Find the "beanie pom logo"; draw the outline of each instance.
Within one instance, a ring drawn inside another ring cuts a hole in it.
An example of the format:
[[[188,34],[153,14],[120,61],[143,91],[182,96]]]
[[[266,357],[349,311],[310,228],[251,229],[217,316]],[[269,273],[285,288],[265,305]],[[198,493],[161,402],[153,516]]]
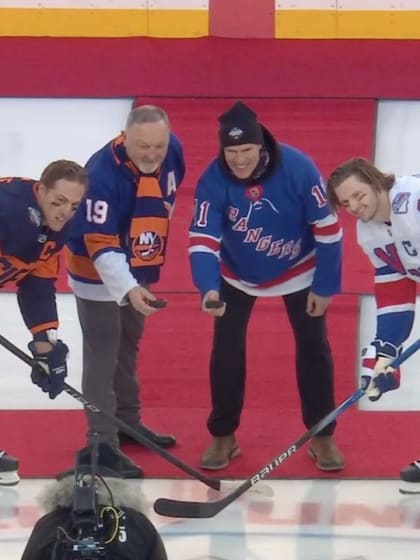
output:
[[[244,132],[243,130],[238,127],[235,127],[231,129],[228,134],[233,140],[238,140],[243,136]]]

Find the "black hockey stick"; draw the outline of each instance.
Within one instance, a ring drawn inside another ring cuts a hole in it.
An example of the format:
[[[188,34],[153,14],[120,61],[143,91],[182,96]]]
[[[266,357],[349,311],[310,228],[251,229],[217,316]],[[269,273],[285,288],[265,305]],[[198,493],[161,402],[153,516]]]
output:
[[[223,490],[232,491],[232,484],[236,488],[237,484],[235,484],[230,481],[223,481],[208,477],[179,459],[149,439],[140,431],[132,428],[120,419],[109,413],[100,409],[94,402],[90,401],[80,392],[66,383],[64,385],[64,391],[69,395],[75,399],[91,412],[101,414],[116,425],[122,430],[143,446],[154,451],[157,454],[187,474],[203,483],[207,486],[215,490]],[[34,359],[25,353],[2,335],[0,335],[0,344],[21,360],[31,367],[41,367]]]
[[[399,493],[402,495],[413,496],[418,495],[416,496],[420,495],[420,490],[411,490],[403,488],[399,488]],[[409,483],[415,485],[417,484],[415,483]]]
[[[308,441],[317,434],[362,397],[365,393],[367,386],[364,388],[359,388],[336,408],[317,423],[290,446],[263,467],[260,471],[250,478],[246,480],[232,492],[219,500],[211,502],[206,502],[184,501],[161,498],[157,499],[154,504],[154,509],[156,513],[170,517],[195,518],[208,518],[213,517],[229,505],[236,499],[257,483],[265,478],[274,470],[281,465]],[[420,348],[420,338],[416,342],[411,345],[398,357],[390,363],[390,367],[396,368],[399,366]]]

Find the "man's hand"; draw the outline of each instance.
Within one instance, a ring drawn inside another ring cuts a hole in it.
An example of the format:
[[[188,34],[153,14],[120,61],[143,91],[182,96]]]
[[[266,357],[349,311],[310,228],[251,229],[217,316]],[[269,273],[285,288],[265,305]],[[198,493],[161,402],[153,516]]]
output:
[[[318,317],[324,315],[329,304],[331,300],[331,296],[320,296],[311,292],[309,292],[307,300],[306,313],[312,317]]]
[[[203,297],[202,301],[201,310],[213,316],[217,317],[221,317],[225,313],[226,305],[225,303],[220,301],[219,296],[219,292],[215,290],[209,290]]]
[[[362,363],[363,372],[362,377],[362,387],[368,387],[365,389],[367,397],[373,402],[379,400],[383,393],[393,390],[398,389],[400,385],[400,373],[399,369],[395,370],[389,366],[393,358],[386,356],[376,356],[377,348],[372,345],[364,349],[362,355],[363,356]]]
[[[32,368],[31,376],[32,382],[42,389],[42,391],[48,393],[50,399],[53,399],[64,390],[65,379],[67,375],[67,364],[66,362],[69,350],[67,346],[60,339],[54,344],[43,342],[38,342],[32,341],[27,345],[38,365]]]
[[[158,301],[155,295],[145,288],[139,285],[130,290],[127,295],[128,299],[135,310],[144,315],[145,316],[149,316],[156,312],[161,306],[157,307],[153,307],[149,302]]]

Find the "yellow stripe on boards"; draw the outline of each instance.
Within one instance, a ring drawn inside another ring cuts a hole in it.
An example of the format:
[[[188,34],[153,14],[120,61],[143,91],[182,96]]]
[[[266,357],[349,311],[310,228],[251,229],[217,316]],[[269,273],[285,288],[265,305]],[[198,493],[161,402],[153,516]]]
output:
[[[276,10],[275,19],[275,38],[305,39],[320,38],[329,39],[333,38],[342,39],[361,38],[372,39],[420,39],[420,10],[405,11],[391,10],[393,11],[367,10],[354,11],[344,10],[302,10]]]
[[[371,11],[338,11],[337,20],[337,38],[367,38],[390,39],[420,39],[420,10],[406,11],[379,11],[373,10]]]
[[[208,36],[209,19],[207,10],[149,10],[123,9],[119,10],[107,9],[98,10],[78,9],[46,9],[42,8],[26,9],[0,8],[0,36],[25,36],[38,37],[42,36],[57,37],[126,37],[141,36],[182,38]]]
[[[275,38],[294,38],[298,39],[319,38],[331,39],[336,37],[336,10],[276,10],[275,17]]]
[[[209,36],[209,14],[208,10],[161,10],[153,9],[148,11],[148,36],[160,38],[189,38]]]
[[[0,9],[0,36],[35,36],[64,37],[117,37],[147,35],[147,10],[107,10],[67,9]]]

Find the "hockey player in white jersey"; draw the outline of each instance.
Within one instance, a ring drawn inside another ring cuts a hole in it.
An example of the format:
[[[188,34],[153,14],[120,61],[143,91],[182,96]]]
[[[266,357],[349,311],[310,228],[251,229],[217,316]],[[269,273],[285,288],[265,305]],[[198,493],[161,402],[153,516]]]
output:
[[[18,483],[20,480],[18,473],[19,463],[17,459],[9,455],[4,451],[0,449],[0,486],[12,486]]]
[[[331,175],[327,187],[327,193],[331,207],[341,206],[357,219],[357,236],[358,242],[373,264],[375,273],[375,296],[377,308],[377,321],[375,338],[364,351],[362,365],[370,379],[366,394],[372,402],[378,400],[384,392],[397,389],[400,383],[399,372],[388,367],[389,362],[399,354],[413,327],[416,297],[416,284],[420,282],[420,178],[416,176],[407,176],[397,177],[391,173],[387,174],[382,172],[366,159],[360,158],[352,158],[335,169]],[[420,482],[420,461],[415,461],[408,466],[403,468],[400,474],[402,480],[406,482]]]

